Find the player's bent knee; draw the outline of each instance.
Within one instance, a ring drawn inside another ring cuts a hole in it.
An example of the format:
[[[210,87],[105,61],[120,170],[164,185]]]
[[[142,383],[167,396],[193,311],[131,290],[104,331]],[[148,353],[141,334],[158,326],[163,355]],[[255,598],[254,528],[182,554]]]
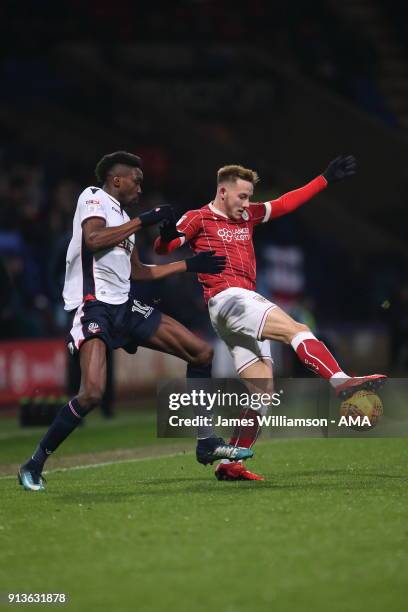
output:
[[[82,391],[78,396],[78,400],[81,406],[88,411],[93,409],[101,403],[103,395],[103,389],[98,386],[91,386]]]
[[[288,334],[287,339],[287,343],[290,343],[295,336],[299,333],[304,332],[310,332],[310,328],[307,325],[295,322],[293,327]]]

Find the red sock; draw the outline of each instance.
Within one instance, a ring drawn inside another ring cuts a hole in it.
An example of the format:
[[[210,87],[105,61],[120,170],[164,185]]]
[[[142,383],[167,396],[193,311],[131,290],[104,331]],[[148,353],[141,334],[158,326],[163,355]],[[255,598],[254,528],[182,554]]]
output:
[[[326,379],[330,379],[334,374],[343,374],[345,379],[347,376],[341,369],[339,365],[327,348],[324,343],[318,340],[310,331],[306,332],[300,332],[292,339],[291,344],[302,363],[316,374]]]
[[[259,414],[258,412],[250,408],[246,408],[241,411],[239,417],[241,420],[246,419],[252,419],[255,425],[240,425],[235,427],[229,443],[235,446],[249,448],[254,444],[259,434],[260,429],[257,418]]]

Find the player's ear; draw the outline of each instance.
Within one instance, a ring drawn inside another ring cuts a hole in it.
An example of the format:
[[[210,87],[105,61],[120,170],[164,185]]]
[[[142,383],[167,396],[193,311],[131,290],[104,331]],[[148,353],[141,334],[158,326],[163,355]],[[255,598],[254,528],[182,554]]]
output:
[[[120,177],[118,176],[114,176],[113,181],[115,187],[119,188],[120,186]]]

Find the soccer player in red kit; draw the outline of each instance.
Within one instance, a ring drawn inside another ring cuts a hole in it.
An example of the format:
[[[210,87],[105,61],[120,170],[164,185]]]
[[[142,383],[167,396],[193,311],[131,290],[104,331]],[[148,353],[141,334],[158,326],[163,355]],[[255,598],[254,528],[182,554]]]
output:
[[[326,346],[318,340],[307,326],[296,321],[280,308],[256,292],[256,263],[253,242],[253,232],[255,227],[292,212],[323,190],[330,184],[353,176],[357,167],[354,156],[340,156],[331,162],[324,172],[302,187],[289,192],[274,200],[258,203],[251,202],[255,185],[259,179],[256,172],[238,165],[229,165],[218,170],[217,190],[214,200],[201,208],[189,211],[182,216],[175,227],[167,224],[161,230],[161,234],[154,244],[157,254],[167,254],[187,242],[195,253],[202,251],[214,251],[218,255],[226,255],[226,267],[220,275],[199,274],[198,278],[203,287],[212,325],[217,334],[227,345],[232,355],[237,372],[242,379],[268,379],[272,385],[272,362],[270,350],[270,340],[280,341],[291,345],[302,363],[316,374],[327,379],[340,397],[348,397],[358,389],[365,388],[374,389],[384,382],[386,376],[377,374],[361,377],[349,377],[341,368]],[[262,478],[249,472],[242,462],[231,462],[225,461],[217,466],[216,475],[219,479],[257,479]],[[235,431],[231,443],[241,446],[252,446],[258,434],[256,428]]]

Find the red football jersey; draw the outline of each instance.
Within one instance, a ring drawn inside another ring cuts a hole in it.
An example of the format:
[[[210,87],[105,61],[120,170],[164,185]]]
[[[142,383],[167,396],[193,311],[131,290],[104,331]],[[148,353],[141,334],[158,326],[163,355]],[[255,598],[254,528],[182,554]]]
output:
[[[177,224],[177,229],[185,235],[184,241],[188,242],[194,252],[214,250],[217,255],[222,255],[226,257],[226,268],[221,274],[198,274],[198,280],[203,285],[205,302],[221,291],[230,287],[239,287],[254,290],[256,283],[256,262],[253,243],[253,228],[260,223],[268,221],[271,210],[270,202],[266,203],[252,204],[244,211],[242,220],[236,221],[228,218],[210,204],[196,210],[192,210],[183,215]]]
[[[253,230],[256,225],[292,212],[326,188],[327,182],[324,176],[320,175],[302,187],[284,194],[276,199],[262,203],[253,203],[243,212],[241,221],[231,220],[211,204],[206,205],[199,209],[189,211],[183,215],[177,224],[177,230],[185,236],[176,238],[167,243],[160,236],[156,239],[154,247],[157,254],[167,254],[188,241],[194,252],[214,250],[217,255],[222,255],[226,257],[226,269],[220,274],[199,274],[198,278],[204,289],[204,297],[206,301],[221,291],[230,287],[239,287],[254,290],[256,282],[256,263],[253,245]]]

